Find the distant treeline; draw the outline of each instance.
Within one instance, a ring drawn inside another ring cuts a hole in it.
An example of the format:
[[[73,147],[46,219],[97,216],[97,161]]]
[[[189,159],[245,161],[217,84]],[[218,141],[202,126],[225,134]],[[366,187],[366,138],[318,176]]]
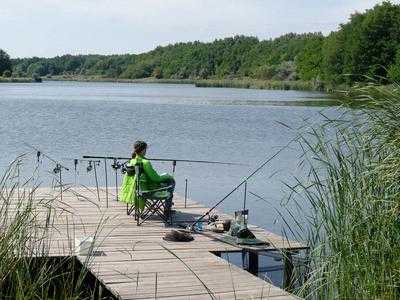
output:
[[[353,14],[347,24],[341,25],[339,30],[326,37],[319,33],[294,34],[290,33],[275,39],[261,41],[254,37],[239,36],[216,40],[211,43],[196,42],[182,43],[157,48],[147,53],[105,56],[101,55],[65,55],[52,58],[35,58],[11,59],[12,75],[16,77],[47,76],[65,75],[94,76],[108,78],[138,79],[152,77],[161,79],[217,79],[252,78],[260,80],[289,81],[299,80],[333,84],[350,84],[354,82],[367,80],[366,76],[387,78],[400,81],[400,5],[384,2],[363,13]],[[4,72],[0,65],[0,72]]]

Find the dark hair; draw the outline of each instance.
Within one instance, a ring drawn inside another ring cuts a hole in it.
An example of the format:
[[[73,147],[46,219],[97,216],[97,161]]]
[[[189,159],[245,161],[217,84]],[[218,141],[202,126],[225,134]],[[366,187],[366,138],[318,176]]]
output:
[[[143,141],[138,140],[138,141],[135,142],[133,146],[134,150],[132,154],[132,158],[135,158],[137,154],[141,153],[141,152],[147,148],[147,143]]]

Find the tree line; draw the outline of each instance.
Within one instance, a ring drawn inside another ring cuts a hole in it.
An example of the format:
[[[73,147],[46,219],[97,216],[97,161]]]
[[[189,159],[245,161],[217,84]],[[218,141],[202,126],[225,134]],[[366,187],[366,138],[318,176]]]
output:
[[[18,77],[67,75],[94,76],[109,78],[117,78],[136,79],[149,77],[171,79],[210,79],[251,78],[265,80],[289,80],[318,81],[336,84],[364,81],[371,77],[400,81],[400,5],[385,1],[364,12],[351,15],[348,22],[340,25],[340,29],[325,36],[320,32],[300,34],[290,33],[274,39],[260,41],[257,37],[238,36],[216,40],[210,43],[199,42],[179,43],[157,48],[147,53],[119,55],[65,55],[52,58],[26,58],[10,59],[4,51],[0,51],[0,74],[8,71],[6,75]]]

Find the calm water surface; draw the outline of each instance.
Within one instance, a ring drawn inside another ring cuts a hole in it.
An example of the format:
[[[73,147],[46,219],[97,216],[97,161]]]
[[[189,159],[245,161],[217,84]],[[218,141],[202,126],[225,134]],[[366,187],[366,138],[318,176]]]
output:
[[[0,169],[4,167],[19,154],[28,152],[32,154],[27,158],[25,170],[35,163],[35,155],[23,142],[34,145],[71,168],[71,172],[65,173],[65,181],[74,183],[73,158],[80,158],[84,155],[106,155],[129,156],[133,141],[141,138],[149,143],[148,156],[181,159],[225,161],[243,163],[247,166],[230,166],[178,163],[176,171],[177,191],[183,195],[185,178],[189,183],[189,197],[209,206],[218,201],[258,165],[292,139],[296,133],[281,123],[296,129],[303,124],[305,119],[317,125],[321,122],[320,108],[279,106],[269,105],[269,101],[292,101],[326,97],[322,94],[310,92],[199,88],[189,85],[53,82],[45,82],[41,84],[0,84]],[[303,171],[298,168],[300,151],[294,144],[274,160],[258,175],[249,182],[248,190],[263,197],[264,201],[248,194],[247,205],[250,209],[250,222],[281,234],[283,224],[276,210],[282,211],[289,193],[282,182],[293,182],[293,176],[300,176]],[[220,208],[229,213],[243,206],[243,191],[234,194]],[[94,186],[94,174],[85,172],[87,164],[82,162],[78,166],[77,182]],[[52,165],[44,160],[41,166],[43,185],[50,185]],[[171,172],[171,164],[157,162],[156,167],[162,172]],[[100,173],[100,184],[104,184],[104,174]]]

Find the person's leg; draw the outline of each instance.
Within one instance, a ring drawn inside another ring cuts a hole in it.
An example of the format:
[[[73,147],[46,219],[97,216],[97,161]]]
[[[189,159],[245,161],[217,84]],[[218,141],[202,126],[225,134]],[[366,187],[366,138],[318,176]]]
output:
[[[171,208],[173,204],[172,202],[173,198],[173,194],[175,187],[175,180],[172,178],[163,182],[164,187],[165,186],[169,186],[168,190],[166,190],[170,193],[170,197],[166,200],[164,214],[169,220],[171,212]]]
[[[135,199],[135,206],[138,207],[140,212],[143,212],[145,206],[145,202],[146,200],[140,197],[138,198],[137,196]]]

